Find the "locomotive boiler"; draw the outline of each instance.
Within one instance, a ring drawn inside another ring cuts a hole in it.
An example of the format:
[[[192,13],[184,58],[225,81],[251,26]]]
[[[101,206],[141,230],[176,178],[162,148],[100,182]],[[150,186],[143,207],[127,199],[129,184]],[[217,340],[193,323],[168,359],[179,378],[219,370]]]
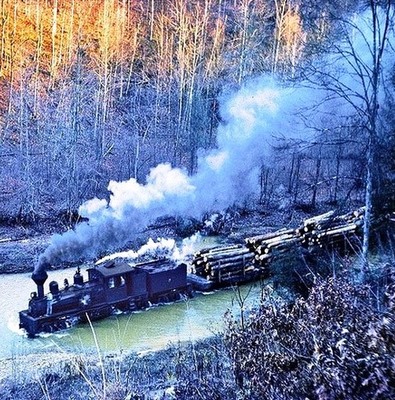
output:
[[[157,260],[143,263],[132,264],[122,261],[110,261],[87,269],[88,275],[86,281],[78,267],[71,284],[66,279],[61,289],[57,281],[50,281],[48,294],[44,295],[44,284],[48,277],[47,273],[43,270],[33,273],[32,278],[37,286],[37,292],[33,292],[29,301],[28,309],[19,312],[20,326],[27,332],[28,336],[33,337],[41,332],[55,332],[69,327],[81,321],[101,319],[110,315],[116,310],[127,311],[132,311],[145,308],[151,304],[176,301],[184,296],[191,296],[192,292],[190,285],[187,281],[187,264],[178,264],[169,260]]]

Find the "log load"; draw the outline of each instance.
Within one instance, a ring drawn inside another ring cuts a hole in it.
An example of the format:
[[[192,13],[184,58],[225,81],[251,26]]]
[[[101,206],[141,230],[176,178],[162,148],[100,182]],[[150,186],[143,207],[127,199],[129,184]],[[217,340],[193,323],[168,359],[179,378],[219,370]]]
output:
[[[282,229],[277,231],[269,233],[259,236],[250,237],[245,239],[246,247],[254,251],[262,242],[267,241],[274,240],[278,240],[279,236],[281,236],[285,237],[288,235],[292,236],[294,233],[294,229]]]
[[[287,252],[291,249],[301,245],[302,237],[297,229],[281,229],[281,230],[263,235],[245,239],[246,247],[255,253],[255,263],[259,265],[262,268],[268,269],[268,264],[274,255],[275,256]]]
[[[218,283],[233,283],[251,280],[259,275],[263,275],[264,271],[262,269],[255,266],[255,254],[242,244],[235,245],[202,250],[195,254],[192,263],[192,272],[198,276],[205,277],[208,281],[212,281]]]
[[[317,246],[322,247],[325,245],[335,245],[360,235],[363,224],[364,212],[364,207],[357,210],[341,215],[334,215],[334,212],[327,213],[305,220],[303,224],[303,228],[299,226],[299,231],[304,231],[300,233],[302,240],[302,245],[305,247],[310,247]]]
[[[280,257],[295,249],[302,247],[311,250],[329,245],[336,246],[349,242],[352,238],[360,235],[364,214],[364,208],[359,209],[342,215],[337,215],[332,211],[305,220],[296,228],[285,228],[262,235],[245,238],[245,245],[241,244],[204,249],[195,254],[192,263],[192,273],[213,283],[226,284],[242,282],[267,275],[270,269],[270,263],[274,257]]]

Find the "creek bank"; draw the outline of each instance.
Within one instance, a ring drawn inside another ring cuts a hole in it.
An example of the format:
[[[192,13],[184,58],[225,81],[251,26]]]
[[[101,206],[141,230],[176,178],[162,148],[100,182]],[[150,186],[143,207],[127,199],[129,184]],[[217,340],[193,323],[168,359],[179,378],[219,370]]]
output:
[[[53,234],[61,234],[71,227],[62,221],[52,220],[40,220],[27,224],[9,223],[0,225],[0,274],[32,272],[39,256],[50,243]],[[257,235],[285,227],[295,226],[307,216],[304,212],[295,210],[281,211],[274,211],[251,210],[240,212],[241,211],[232,212],[230,216],[215,234],[227,236],[225,241],[233,243],[242,243],[245,237]],[[110,249],[114,252],[132,248],[136,249],[147,242],[149,238],[167,238],[182,239],[185,235],[185,230],[180,232],[180,223],[171,219],[170,222],[154,224],[136,235],[135,239],[119,249]],[[64,263],[58,266],[54,266],[53,269],[60,269],[80,265],[82,261],[78,260],[73,263]],[[93,262],[96,260],[84,260],[88,262]],[[98,255],[98,258],[105,255]]]
[[[227,391],[233,386],[231,365],[221,337],[218,336],[196,342],[172,343],[166,349],[142,354],[134,353],[116,353],[104,355],[97,353],[76,354],[67,352],[47,353],[17,357],[0,361],[0,390],[3,400],[45,398],[57,398],[79,400],[92,398],[125,399],[145,399],[143,400],[194,398],[193,393],[203,390],[207,395],[217,391],[217,398],[232,398]]]

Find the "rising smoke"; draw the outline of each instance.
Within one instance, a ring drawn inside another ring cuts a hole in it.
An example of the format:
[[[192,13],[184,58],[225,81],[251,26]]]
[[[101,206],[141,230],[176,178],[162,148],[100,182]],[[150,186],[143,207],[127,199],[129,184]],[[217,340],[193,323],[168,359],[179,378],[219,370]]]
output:
[[[144,185],[133,179],[122,182],[110,181],[108,188],[111,200],[97,199],[89,200],[80,207],[79,212],[81,216],[88,218],[88,222],[81,223],[75,229],[53,237],[50,245],[40,257],[35,270],[63,262],[93,257],[103,251],[118,247],[124,244],[151,222],[163,215],[200,217],[205,212],[224,209],[228,206],[256,195],[260,167],[268,161],[271,145],[276,137],[291,137],[308,139],[312,133],[297,115],[303,107],[304,119],[308,118],[310,127],[319,126],[324,115],[330,113],[332,120],[336,119],[335,114],[348,115],[355,110],[346,98],[323,102],[334,93],[324,90],[310,89],[306,86],[292,87],[281,86],[273,79],[265,77],[248,82],[236,92],[222,97],[220,111],[223,122],[218,128],[217,136],[218,144],[216,149],[200,157],[198,163],[198,172],[193,176],[189,176],[182,169],[172,168],[170,164],[160,164],[151,170]],[[355,75],[355,67],[350,60],[328,57],[329,77],[332,71],[338,72],[342,77],[339,81],[356,93],[365,89]],[[346,45],[367,46],[366,50],[354,49],[357,53],[370,54],[368,36],[361,28]],[[320,110],[311,106],[321,104]],[[307,114],[309,108],[313,113]]]
[[[196,249],[196,244],[200,242],[201,238],[199,232],[190,237],[183,239],[179,246],[173,238],[158,238],[155,242],[151,237],[147,242],[136,251],[130,250],[113,253],[102,258],[95,262],[96,265],[112,260],[121,259],[132,261],[139,258],[152,259],[158,259],[163,258],[172,259],[178,262],[188,262],[188,260]]]
[[[111,181],[108,186],[110,194],[109,201],[102,199],[91,199],[79,207],[79,214],[89,220],[60,235],[54,235],[49,246],[40,257],[35,270],[63,262],[95,257],[100,252],[121,246],[158,217],[166,215],[199,217],[205,212],[224,209],[235,202],[242,202],[247,198],[256,194],[259,168],[268,156],[273,138],[291,132],[300,136],[294,115],[295,105],[300,104],[303,91],[279,86],[274,80],[266,78],[250,82],[236,92],[222,98],[220,110],[223,122],[218,129],[218,148],[199,158],[198,172],[190,177],[182,169],[172,168],[170,164],[161,164],[152,169],[146,179],[146,184],[140,184],[134,178],[121,182]]]

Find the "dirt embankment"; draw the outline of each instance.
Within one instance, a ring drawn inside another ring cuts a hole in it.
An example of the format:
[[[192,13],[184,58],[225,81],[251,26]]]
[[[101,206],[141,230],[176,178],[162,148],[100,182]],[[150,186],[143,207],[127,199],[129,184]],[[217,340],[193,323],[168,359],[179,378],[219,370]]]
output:
[[[26,230],[25,228],[18,226],[11,227],[9,226],[4,227],[0,227],[0,273],[16,273],[29,272],[33,270],[35,261],[37,260],[39,255],[46,247],[49,243],[52,234],[43,234],[30,229]]]

